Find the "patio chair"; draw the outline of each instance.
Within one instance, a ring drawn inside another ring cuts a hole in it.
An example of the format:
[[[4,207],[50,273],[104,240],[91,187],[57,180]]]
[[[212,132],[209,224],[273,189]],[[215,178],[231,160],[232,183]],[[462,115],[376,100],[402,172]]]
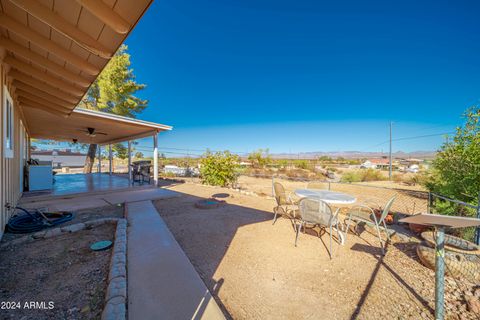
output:
[[[347,218],[345,219],[347,235],[350,228],[351,221],[355,223],[355,233],[357,233],[356,228],[359,223],[363,223],[371,225],[375,227],[380,243],[382,254],[385,254],[383,240],[381,236],[380,228],[382,228],[386,234],[387,240],[388,241],[390,240],[390,236],[388,230],[385,219],[389,212],[392,206],[396,196],[389,199],[384,207],[380,217],[375,214],[375,210],[370,206],[366,204],[357,205],[351,208],[347,214]]]
[[[299,203],[299,208],[300,218],[299,216],[300,225],[296,229],[295,247],[297,244],[299,233],[302,227],[304,228],[304,233],[306,227],[313,228],[318,226],[322,229],[329,229],[330,240],[329,251],[330,258],[332,258],[332,241],[333,229],[335,228],[339,240],[342,245],[344,242],[344,237],[339,228],[339,221],[338,216],[340,209],[338,208],[334,213],[329,205],[325,202],[319,199],[313,198],[302,198]]]
[[[292,199],[291,194],[287,196],[284,186],[281,183],[272,181],[272,190],[273,196],[276,202],[276,206],[273,209],[274,214],[273,225],[274,225],[279,215],[290,219],[295,230],[296,226],[295,221],[298,210],[298,203]]]

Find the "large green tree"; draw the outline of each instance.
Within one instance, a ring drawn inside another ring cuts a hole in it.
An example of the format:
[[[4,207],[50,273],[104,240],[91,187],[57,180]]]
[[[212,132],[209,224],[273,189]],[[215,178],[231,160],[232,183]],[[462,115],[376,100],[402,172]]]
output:
[[[79,105],[79,107],[89,109],[102,111],[130,117],[135,117],[147,107],[149,101],[133,96],[136,92],[145,88],[145,84],[140,84],[135,81],[134,71],[130,67],[130,56],[127,52],[128,46],[122,45],[89,89],[87,93]],[[84,173],[91,173],[97,149],[97,144],[90,144],[88,150],[84,168]],[[120,144],[112,146],[117,154],[123,154],[124,148]]]
[[[426,184],[429,189],[434,192],[469,203],[476,204],[478,200],[478,195],[480,191],[480,107],[476,106],[467,110],[465,114],[466,121],[463,127],[457,127],[455,136],[443,144],[433,162],[433,168],[430,176]]]

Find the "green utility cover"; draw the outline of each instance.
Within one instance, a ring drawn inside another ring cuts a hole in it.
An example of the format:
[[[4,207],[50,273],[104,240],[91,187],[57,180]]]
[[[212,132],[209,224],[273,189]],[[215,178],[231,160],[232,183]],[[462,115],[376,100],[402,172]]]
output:
[[[111,247],[112,245],[112,241],[101,241],[93,243],[90,247],[93,251],[98,251],[105,250]]]

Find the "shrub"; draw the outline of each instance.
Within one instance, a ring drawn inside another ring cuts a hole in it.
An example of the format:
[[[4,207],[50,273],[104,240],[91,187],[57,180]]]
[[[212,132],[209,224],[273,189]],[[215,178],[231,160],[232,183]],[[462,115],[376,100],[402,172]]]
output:
[[[309,165],[308,161],[306,160],[299,160],[295,161],[295,166],[300,169],[308,169]]]
[[[392,176],[392,180],[395,182],[399,183],[404,181],[404,175],[399,173],[394,173]]]
[[[237,156],[232,154],[228,151],[218,152],[214,153],[207,151],[203,156],[201,160],[201,166],[200,170],[202,182],[209,185],[224,186],[230,186],[234,184],[237,178],[237,174],[236,172],[238,160],[239,160]]]
[[[345,182],[350,183],[355,182],[359,182],[361,181],[361,177],[358,171],[350,171],[344,173],[341,178],[341,182]]]
[[[385,178],[381,172],[377,170],[373,169],[369,169],[365,170],[361,170],[353,171],[346,172],[342,175],[341,182],[349,182],[347,183],[355,182],[359,182],[378,181],[385,180]]]
[[[252,164],[253,168],[262,168],[271,163],[272,162],[271,158],[269,154],[269,149],[259,149],[249,154],[248,159]]]

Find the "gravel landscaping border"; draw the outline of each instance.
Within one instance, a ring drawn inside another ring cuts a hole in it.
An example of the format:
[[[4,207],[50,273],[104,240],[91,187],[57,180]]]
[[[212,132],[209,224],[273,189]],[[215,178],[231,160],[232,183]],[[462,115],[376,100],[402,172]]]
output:
[[[117,224],[115,236],[115,240],[111,257],[110,268],[108,279],[108,284],[105,301],[106,301],[101,320],[122,320],[126,319],[127,287],[126,259],[127,247],[127,220],[124,218],[117,220]]]

